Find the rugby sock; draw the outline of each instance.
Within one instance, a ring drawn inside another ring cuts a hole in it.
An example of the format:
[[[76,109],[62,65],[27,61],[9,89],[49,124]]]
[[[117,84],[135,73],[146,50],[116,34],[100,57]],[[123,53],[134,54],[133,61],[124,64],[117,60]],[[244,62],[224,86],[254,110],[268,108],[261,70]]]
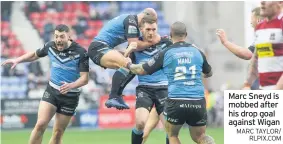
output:
[[[166,144],[169,144],[169,139],[167,134],[166,137]]]
[[[112,84],[111,91],[109,97],[110,98],[114,98],[119,96],[118,93],[121,85],[126,78],[129,73],[129,70],[124,68],[119,68],[114,74],[112,78]]]
[[[124,80],[120,86],[118,93],[119,96],[122,95],[124,89],[127,85],[135,76],[135,73],[134,75],[131,71],[127,76],[125,80]]]
[[[132,140],[131,144],[141,144],[143,140],[142,135],[143,137],[143,131],[140,131],[135,128],[133,129],[132,130],[132,135],[131,142]]]

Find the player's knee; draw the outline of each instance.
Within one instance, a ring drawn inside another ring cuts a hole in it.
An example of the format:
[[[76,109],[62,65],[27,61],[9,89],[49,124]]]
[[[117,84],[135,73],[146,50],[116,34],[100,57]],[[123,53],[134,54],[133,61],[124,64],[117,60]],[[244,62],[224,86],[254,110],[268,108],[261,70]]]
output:
[[[200,144],[215,144],[214,139],[210,136],[203,134],[205,135],[202,135],[199,139],[197,143]]]
[[[140,121],[136,123],[136,129],[140,131],[143,131],[145,126],[146,121],[145,123],[145,121]]]
[[[42,121],[38,121],[36,124],[34,129],[39,132],[44,132],[47,127],[48,123],[49,122]]]
[[[54,139],[60,140],[62,138],[64,131],[63,129],[55,129],[53,135]]]

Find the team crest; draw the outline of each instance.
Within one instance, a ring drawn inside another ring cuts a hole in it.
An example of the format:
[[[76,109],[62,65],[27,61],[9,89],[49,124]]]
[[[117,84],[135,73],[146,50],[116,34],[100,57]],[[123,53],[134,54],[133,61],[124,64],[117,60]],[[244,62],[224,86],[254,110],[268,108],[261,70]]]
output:
[[[275,33],[271,33],[270,38],[270,40],[275,40]]]

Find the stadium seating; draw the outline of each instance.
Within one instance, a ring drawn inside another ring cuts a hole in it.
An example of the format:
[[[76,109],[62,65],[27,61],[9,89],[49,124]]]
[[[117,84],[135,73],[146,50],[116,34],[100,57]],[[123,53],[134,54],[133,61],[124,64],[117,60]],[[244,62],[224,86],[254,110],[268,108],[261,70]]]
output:
[[[101,14],[101,15],[110,8],[110,2],[97,2],[88,4],[84,2],[67,2],[69,3],[64,3],[62,12],[49,12],[45,11],[39,12],[33,12],[28,15],[29,20],[42,36],[44,33],[44,27],[47,19],[51,19],[55,25],[62,23],[64,23],[70,26],[73,26],[77,24],[78,15],[77,12],[79,9],[82,13],[81,16],[86,18],[88,30],[87,28],[83,33],[83,37],[79,37],[76,41],[80,44],[85,48],[90,44],[94,36],[96,36],[101,28],[103,27],[104,22],[107,22],[107,19],[103,18],[96,20],[91,20],[89,12],[92,7]],[[117,2],[119,8],[119,12],[117,15],[125,13],[135,14],[139,12],[145,8],[150,7],[156,9],[158,14],[158,19],[159,31],[160,35],[169,35],[169,25],[165,21],[163,14],[158,6],[156,2],[141,2],[143,1],[136,2],[132,2]],[[1,94],[1,98],[22,98],[26,97],[27,87],[27,79],[20,77],[3,77],[1,84],[3,87]],[[16,47],[22,44],[17,39],[11,30],[9,22],[5,21],[1,21],[1,36],[4,40],[5,46],[12,48]],[[129,84],[129,89],[124,91],[127,93],[134,93],[134,91],[129,90],[134,88],[130,85],[134,85],[138,82],[135,80]],[[112,71],[108,73],[114,73]]]

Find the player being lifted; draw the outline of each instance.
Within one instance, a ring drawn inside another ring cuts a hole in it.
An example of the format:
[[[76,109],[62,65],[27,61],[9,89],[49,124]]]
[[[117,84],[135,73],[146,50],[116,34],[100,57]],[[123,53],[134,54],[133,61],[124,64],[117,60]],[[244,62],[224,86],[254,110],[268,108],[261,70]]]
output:
[[[190,44],[185,42],[187,34],[185,24],[180,22],[176,22],[171,26],[171,30],[170,34],[173,42],[173,44],[155,56],[151,60],[144,64],[129,64],[128,67],[133,73],[141,75],[150,74],[162,69],[168,80],[168,98],[165,103],[164,112],[166,121],[165,123],[165,127],[171,144],[180,144],[178,134],[182,126],[185,122],[190,126],[190,133],[193,140],[199,144],[214,144],[213,138],[205,134],[207,118],[206,107],[206,103],[204,95],[204,87],[202,81],[202,76],[207,77],[212,76],[212,72],[211,67],[208,63],[204,54],[197,48]]]
[[[68,125],[71,118],[74,114],[79,101],[79,97],[81,89],[80,88],[88,83],[89,61],[86,50],[76,43],[70,39],[70,32],[69,28],[65,25],[59,25],[55,28],[54,35],[54,41],[48,42],[40,49],[35,52],[31,52],[24,55],[15,59],[9,59],[4,61],[2,65],[12,64],[12,69],[18,64],[24,62],[29,62],[34,61],[42,57],[49,56],[51,63],[51,74],[49,83],[39,105],[38,114],[38,118],[35,126],[31,134],[29,144],[38,144],[42,143],[43,135],[52,117],[55,115],[55,121],[53,129],[53,133],[49,143],[53,144],[57,144],[62,143],[62,137],[65,130]]]
[[[128,105],[126,104],[121,96],[122,93],[118,92],[121,85],[125,85],[127,84],[122,84],[125,79],[131,78],[135,77],[128,73],[130,72],[126,67],[130,60],[130,59],[125,57],[118,51],[113,49],[114,47],[127,41],[128,43],[135,42],[137,43],[137,49],[141,50],[157,43],[160,41],[160,36],[158,35],[155,36],[152,41],[148,42],[144,41],[141,41],[138,39],[140,35],[139,26],[142,19],[149,20],[153,20],[151,19],[157,20],[157,15],[154,9],[150,8],[146,8],[140,13],[136,15],[131,15],[127,14],[121,15],[111,20],[103,27],[90,45],[88,50],[88,54],[91,60],[96,64],[102,67],[107,68],[114,69],[118,69],[114,74],[112,80],[112,85],[111,92],[108,99],[105,104],[108,108],[113,107],[120,109],[129,109]],[[125,56],[132,52],[126,49]]]
[[[164,125],[163,109],[165,100],[168,94],[168,82],[167,78],[161,70],[160,70],[150,75],[138,76],[139,83],[136,89],[136,109],[135,114],[136,120],[135,118],[136,123],[135,127],[132,131],[132,144],[141,144],[143,140],[143,132],[147,121],[153,119],[158,121],[148,121],[150,122],[154,122],[148,125],[155,125],[159,122],[159,116]],[[151,46],[142,51],[138,51],[134,52],[134,56],[133,60],[137,63],[145,63],[156,54],[167,47],[173,43],[166,37],[162,37],[159,43]],[[146,42],[151,42],[157,34],[157,24],[156,20],[146,21],[143,19],[141,20],[140,30],[143,36],[139,39]],[[146,138],[151,130],[151,129],[145,133]],[[152,111],[153,106],[156,108]],[[134,48],[133,46],[129,48]]]

